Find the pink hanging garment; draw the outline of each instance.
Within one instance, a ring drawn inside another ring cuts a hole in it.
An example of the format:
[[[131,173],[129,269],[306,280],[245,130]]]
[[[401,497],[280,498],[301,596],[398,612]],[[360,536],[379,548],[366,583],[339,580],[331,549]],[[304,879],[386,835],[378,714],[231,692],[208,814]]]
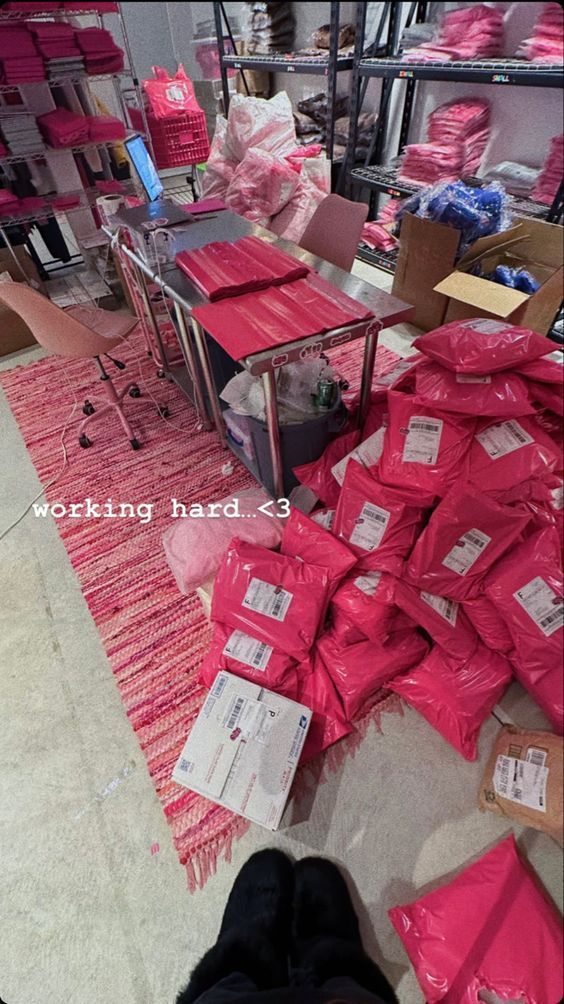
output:
[[[284,252],[254,237],[245,237],[233,243],[225,242],[214,242],[197,249],[179,252],[176,257],[176,263],[211,301],[259,290],[304,278],[310,272],[310,268]]]

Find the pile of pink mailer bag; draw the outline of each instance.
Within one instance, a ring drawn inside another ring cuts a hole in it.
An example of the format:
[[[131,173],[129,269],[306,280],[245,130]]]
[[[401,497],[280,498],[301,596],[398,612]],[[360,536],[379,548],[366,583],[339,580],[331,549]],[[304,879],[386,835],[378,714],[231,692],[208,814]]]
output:
[[[501,56],[503,52],[504,30],[504,16],[502,10],[482,4],[472,4],[468,7],[446,12],[440,20],[437,32],[432,41],[423,43],[415,48],[403,51],[402,58],[410,62],[441,62],[455,60],[468,60]]]
[[[490,137],[490,107],[486,100],[475,98],[458,99],[438,107],[430,114],[428,122],[428,142],[406,145],[398,179],[417,184],[434,184],[439,181],[454,180],[466,174],[474,174],[480,166],[482,157]]]

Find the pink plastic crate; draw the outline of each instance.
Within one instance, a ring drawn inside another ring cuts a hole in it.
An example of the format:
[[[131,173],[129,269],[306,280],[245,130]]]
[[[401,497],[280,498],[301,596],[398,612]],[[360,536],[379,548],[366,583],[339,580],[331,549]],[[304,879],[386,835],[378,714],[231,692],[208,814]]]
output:
[[[164,119],[157,119],[150,111],[146,112],[157,168],[161,169],[179,166],[183,166],[205,162],[208,158],[210,147],[206,123],[205,113],[200,110]],[[140,131],[144,128],[141,112],[130,106],[129,113],[132,128]]]

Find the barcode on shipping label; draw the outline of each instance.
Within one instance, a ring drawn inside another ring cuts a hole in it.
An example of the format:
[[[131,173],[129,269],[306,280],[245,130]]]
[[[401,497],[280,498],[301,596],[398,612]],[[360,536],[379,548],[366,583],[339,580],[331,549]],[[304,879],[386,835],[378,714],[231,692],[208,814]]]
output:
[[[215,698],[220,697],[228,681],[228,677],[225,673],[218,675],[211,691],[209,695]]]
[[[223,654],[230,656],[243,664],[261,671],[265,670],[274,649],[266,643],[253,638],[238,630],[234,630],[230,636],[223,650]]]
[[[363,506],[356,520],[354,529],[349,539],[350,543],[366,551],[373,551],[379,547],[386,530],[390,517],[389,511],[366,501]]]
[[[363,575],[355,578],[353,584],[357,588],[365,594],[369,596],[374,596],[381,578],[381,571],[370,571]]]
[[[532,747],[529,747],[526,755],[526,761],[534,764],[537,766],[543,767],[546,765],[547,751]]]
[[[491,384],[492,380],[491,375],[486,375],[482,376],[473,374],[456,373],[456,382],[460,384]]]
[[[224,726],[231,731],[238,725],[247,701],[245,697],[236,697],[231,703],[224,720]]]
[[[532,762],[501,755],[497,757],[493,778],[493,785],[496,793],[504,798],[540,812],[546,812],[546,789],[549,770],[543,765],[539,765]]]
[[[514,598],[521,606],[545,636],[549,637],[564,625],[564,602],[541,577],[537,576],[514,593]]]
[[[516,420],[509,420],[492,426],[476,435],[476,439],[491,459],[495,460],[534,442],[534,440]]]
[[[459,606],[457,602],[447,598],[435,595],[425,591],[420,591],[420,598],[433,609],[453,627],[456,625],[458,610]]]
[[[327,530],[331,530],[333,524],[335,513],[334,509],[323,511],[311,516],[312,520]]]
[[[486,334],[495,334],[507,330],[508,326],[506,323],[488,319],[475,319],[477,320],[465,321],[464,323],[464,327]]]
[[[432,465],[436,463],[438,457],[443,426],[443,421],[426,416],[411,416],[409,423],[408,430],[403,450],[402,461],[408,463],[417,463]]]
[[[472,528],[461,536],[453,547],[443,559],[442,564],[459,575],[464,576],[480,557],[491,542],[491,537],[476,528]]]
[[[259,579],[252,577],[242,602],[245,607],[283,623],[288,610],[294,595],[280,586],[276,586]]]

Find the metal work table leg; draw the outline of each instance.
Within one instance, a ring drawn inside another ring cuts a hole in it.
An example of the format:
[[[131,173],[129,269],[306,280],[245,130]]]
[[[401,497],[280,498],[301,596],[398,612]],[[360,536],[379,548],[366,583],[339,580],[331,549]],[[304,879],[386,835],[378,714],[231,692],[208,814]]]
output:
[[[196,345],[204,377],[212,411],[213,421],[223,447],[227,448],[225,433],[225,429],[217,392],[211,368],[204,331],[198,322],[192,317],[192,323]]]
[[[275,371],[269,370],[261,375],[265,399],[265,409],[271,456],[275,497],[278,499],[284,497],[284,482],[281,451],[279,419],[277,404]]]
[[[168,360],[158,325],[150,299],[145,276],[143,272],[132,259],[131,260],[142,298],[145,309],[146,315],[153,331],[153,334],[158,345],[162,360],[163,368],[166,373],[169,369]]]
[[[379,333],[382,328],[382,324],[376,320],[368,326],[365,338],[365,346],[363,362],[360,395],[360,402],[358,416],[358,425],[361,429],[367,417],[370,406],[374,366]]]
[[[201,418],[204,428],[209,431],[212,427],[208,415],[198,376],[198,371],[191,336],[185,315],[179,304],[175,302],[174,306],[176,319],[178,324],[178,335],[188,372],[192,380],[194,391],[196,408]]]

